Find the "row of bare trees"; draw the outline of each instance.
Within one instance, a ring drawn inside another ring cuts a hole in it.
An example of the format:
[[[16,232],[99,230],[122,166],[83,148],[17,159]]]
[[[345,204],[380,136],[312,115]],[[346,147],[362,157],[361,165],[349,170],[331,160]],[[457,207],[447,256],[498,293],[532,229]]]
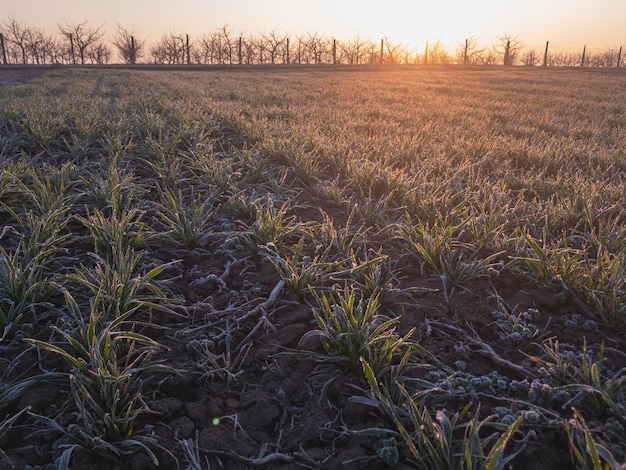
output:
[[[233,29],[227,25],[196,38],[173,32],[164,34],[151,44],[133,30],[118,25],[110,40],[106,41],[103,26],[91,26],[87,22],[59,25],[56,35],[23,24],[12,17],[0,24],[0,49],[2,64],[106,64],[114,61],[129,64],[143,63],[166,64],[340,64],[423,64],[508,65],[589,66],[606,67],[623,66],[620,48],[611,48],[592,54],[584,48],[581,53],[548,52],[548,47],[543,51],[525,47],[518,37],[503,35],[493,45],[481,46],[476,37],[471,37],[451,50],[438,41],[417,48],[413,48],[385,37],[379,42],[358,36],[343,42],[314,33],[303,34],[292,37],[275,29],[268,33],[250,34],[235,34]]]
[[[0,23],[0,49],[2,64],[107,64],[111,62],[113,57],[112,45],[115,49],[121,61],[125,63],[134,64],[143,52],[145,41],[134,39],[134,30],[127,30],[118,25],[114,36],[110,44],[104,40],[105,33],[102,26],[90,26],[87,22],[58,25],[58,35],[54,35],[33,27],[25,25],[13,18],[9,18],[4,23]]]

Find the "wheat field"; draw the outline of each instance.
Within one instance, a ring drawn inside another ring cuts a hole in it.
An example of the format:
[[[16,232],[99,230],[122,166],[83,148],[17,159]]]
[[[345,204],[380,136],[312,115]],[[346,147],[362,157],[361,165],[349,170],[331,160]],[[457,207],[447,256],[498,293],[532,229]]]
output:
[[[216,70],[129,70],[105,68],[55,68],[4,81],[0,89],[0,453],[3,468],[216,468],[625,469],[626,403],[626,92],[624,70],[526,67],[345,67],[275,68],[235,67]]]

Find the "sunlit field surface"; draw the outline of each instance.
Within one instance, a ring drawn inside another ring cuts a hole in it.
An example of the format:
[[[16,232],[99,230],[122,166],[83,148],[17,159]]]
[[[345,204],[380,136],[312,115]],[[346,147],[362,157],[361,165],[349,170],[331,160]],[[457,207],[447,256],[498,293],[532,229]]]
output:
[[[282,68],[195,70],[60,69],[1,81],[0,93],[0,456],[6,468],[232,468],[605,469],[624,469],[626,431],[626,76],[622,70],[513,68]]]

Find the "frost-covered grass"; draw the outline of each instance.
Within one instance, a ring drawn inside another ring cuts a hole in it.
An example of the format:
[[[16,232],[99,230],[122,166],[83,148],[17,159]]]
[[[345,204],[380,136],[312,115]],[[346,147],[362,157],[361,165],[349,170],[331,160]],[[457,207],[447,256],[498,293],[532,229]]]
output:
[[[302,304],[311,310],[309,327],[298,347],[280,353],[317,365],[309,380],[323,402],[330,384],[339,377],[354,377],[350,401],[377,411],[377,428],[355,430],[377,442],[369,460],[427,468],[502,468],[546,429],[559,436],[578,468],[617,468],[624,459],[626,416],[624,353],[626,318],[626,90],[621,70],[452,69],[328,70],[321,68],[307,71],[133,72],[105,70],[57,70],[28,83],[0,89],[0,254],[1,438],[17,426],[32,433],[43,428],[51,437],[49,458],[65,469],[74,460],[96,455],[120,464],[130,455],[144,454],[151,463],[181,453],[149,432],[150,413],[144,399],[168,374],[189,372],[160,360],[161,343],[183,342],[192,358],[188,367],[202,380],[224,381],[229,392],[254,357],[254,338],[272,330],[272,312]],[[553,309],[513,306],[499,291],[505,277],[531,279],[534,293],[554,297]],[[65,395],[50,415],[30,411],[22,396],[51,377]],[[187,258],[224,260],[222,274],[183,270]],[[274,289],[242,280],[246,271],[273,268]],[[431,336],[454,345],[451,357],[440,357],[428,350]],[[480,375],[465,369],[474,361],[491,361],[493,371]],[[457,299],[476,303],[476,317],[454,311]],[[63,359],[60,370],[47,370],[46,352]],[[190,439],[179,441],[182,448],[212,454]],[[303,451],[275,458],[290,463],[307,455]],[[202,301],[191,300],[190,288],[210,294]],[[39,364],[22,373],[27,356]],[[481,323],[481,308],[496,305]],[[418,315],[438,302],[441,310]],[[163,322],[176,332],[162,336]]]

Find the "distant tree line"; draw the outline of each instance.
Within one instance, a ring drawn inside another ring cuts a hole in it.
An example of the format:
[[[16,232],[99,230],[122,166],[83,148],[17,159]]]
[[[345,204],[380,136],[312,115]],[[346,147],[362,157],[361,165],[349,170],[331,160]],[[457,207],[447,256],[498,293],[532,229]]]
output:
[[[548,50],[548,42],[544,51],[525,47],[519,38],[505,34],[492,45],[481,46],[475,37],[468,38],[451,50],[438,41],[415,48],[384,37],[379,42],[357,36],[347,41],[340,41],[314,33],[307,33],[291,36],[274,29],[268,33],[248,34],[235,34],[233,29],[227,25],[198,37],[172,32],[164,34],[151,44],[133,30],[117,25],[112,37],[106,40],[103,26],[92,26],[87,22],[59,25],[56,35],[21,23],[12,17],[0,24],[0,48],[2,64],[107,64],[112,62],[130,64],[144,63],[159,64],[334,64],[360,65],[365,64],[408,64],[521,65],[623,67],[622,48],[608,48],[603,52],[590,53],[585,46],[582,51],[574,53],[554,52]]]

